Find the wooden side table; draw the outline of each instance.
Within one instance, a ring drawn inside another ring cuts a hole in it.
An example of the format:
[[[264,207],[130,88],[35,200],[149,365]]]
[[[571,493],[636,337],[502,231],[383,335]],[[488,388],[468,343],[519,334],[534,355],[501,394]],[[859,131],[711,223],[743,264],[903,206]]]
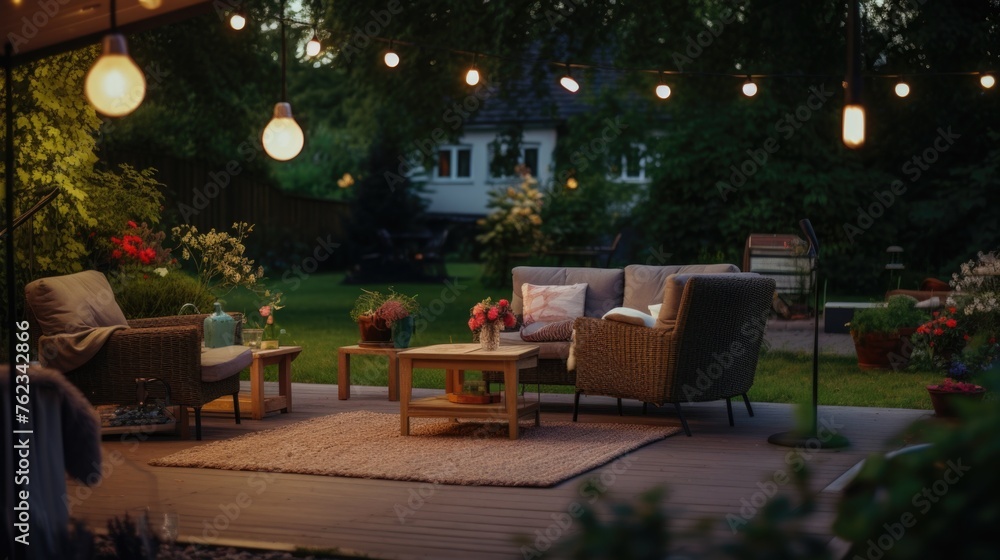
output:
[[[267,413],[275,411],[292,412],[291,369],[291,363],[301,353],[301,346],[282,346],[276,349],[260,350],[254,351],[250,371],[251,392],[248,399],[241,393],[240,400],[241,416],[248,416],[254,420],[261,420]],[[279,394],[267,396],[264,392],[264,372],[267,365],[278,365],[278,376]],[[205,405],[203,411],[233,413],[232,396],[225,396]]]
[[[478,344],[444,344],[412,349],[400,353],[400,376],[402,392],[400,400],[401,435],[410,435],[410,417],[423,417],[503,419],[508,422],[510,439],[517,439],[519,435],[518,420],[523,417],[534,417],[535,425],[539,425],[539,401],[528,401],[523,397],[518,397],[518,382],[520,370],[537,367],[538,346],[521,345],[503,346],[494,351],[484,351]],[[504,371],[505,392],[503,402],[494,404],[465,404],[450,402],[445,395],[412,400],[412,371],[418,368],[445,370],[446,392],[460,392],[465,370],[482,371]]]
[[[397,354],[408,349],[391,347],[377,347],[353,345],[338,348],[338,400],[346,400],[350,398],[350,355],[379,355],[388,357],[388,401],[399,401],[399,375]]]

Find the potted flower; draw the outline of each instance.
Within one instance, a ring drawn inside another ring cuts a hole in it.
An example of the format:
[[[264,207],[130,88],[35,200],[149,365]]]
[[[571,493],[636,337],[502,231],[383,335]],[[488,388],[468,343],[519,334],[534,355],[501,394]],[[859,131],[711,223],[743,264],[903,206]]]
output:
[[[361,337],[360,346],[395,346],[401,348],[408,347],[413,333],[413,316],[420,308],[414,297],[399,293],[390,288],[388,293],[364,290],[357,299],[349,314],[352,320],[358,323]]]
[[[892,296],[884,306],[862,309],[856,311],[852,320],[848,325],[854,342],[858,358],[858,364],[861,369],[897,369],[907,366],[909,351],[904,346],[908,345],[908,339],[927,318],[927,314],[914,306],[916,302],[912,297],[901,296]]]
[[[957,417],[957,411],[961,405],[955,404],[960,401],[974,401],[982,400],[986,390],[983,386],[967,381],[958,381],[953,377],[947,377],[942,384],[927,385],[926,388],[930,396],[936,417],[949,418]]]
[[[279,336],[280,330],[276,324],[275,315],[276,312],[285,306],[279,305],[282,293],[278,292],[272,295],[268,292],[264,293],[271,298],[257,310],[264,323],[260,348],[262,349],[274,349],[279,347]]]
[[[513,327],[516,323],[516,318],[507,299],[500,299],[495,305],[491,298],[487,298],[471,308],[468,326],[479,339],[482,349],[489,351],[498,350],[500,342],[500,332],[505,327]]]

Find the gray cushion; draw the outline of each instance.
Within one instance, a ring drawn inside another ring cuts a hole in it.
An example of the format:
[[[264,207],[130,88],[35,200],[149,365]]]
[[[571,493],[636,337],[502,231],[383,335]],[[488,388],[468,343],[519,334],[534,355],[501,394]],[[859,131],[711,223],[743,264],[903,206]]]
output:
[[[526,345],[533,345],[539,347],[539,359],[560,359],[565,360],[569,355],[570,341],[550,342],[528,342],[521,339],[520,331],[512,332],[501,332],[501,346]]]
[[[625,267],[624,272],[625,283],[624,287],[623,306],[646,312],[649,305],[662,303],[667,276],[674,274],[713,273],[737,273],[741,271],[737,266],[730,264],[696,264],[694,265],[671,265],[667,266],[629,265]]]
[[[511,301],[512,309],[516,315],[523,315],[522,284],[527,283],[538,285],[567,285],[581,283],[588,283],[584,313],[587,317],[601,317],[612,308],[620,306],[624,289],[624,271],[619,269],[582,268],[568,267],[515,267],[512,272],[513,282],[513,289]]]
[[[213,382],[220,381],[238,373],[251,364],[252,360],[252,352],[249,347],[233,345],[216,348],[203,348],[201,356],[201,378],[203,382]]]

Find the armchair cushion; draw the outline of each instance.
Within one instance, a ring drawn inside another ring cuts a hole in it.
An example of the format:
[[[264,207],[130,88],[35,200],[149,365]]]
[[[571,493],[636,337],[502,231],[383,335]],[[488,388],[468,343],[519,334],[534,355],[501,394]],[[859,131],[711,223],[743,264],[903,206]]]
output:
[[[568,286],[556,285],[537,285],[526,283],[522,287],[523,309],[523,322],[526,326],[538,321],[551,322],[571,320],[584,315],[585,299],[588,285],[584,283],[573,284]]]
[[[252,352],[249,348],[242,346],[227,346],[215,348],[203,348],[201,355],[201,381],[208,383],[223,380],[238,373],[251,364],[252,360]]]
[[[624,272],[625,276],[623,306],[645,311],[649,305],[661,303],[666,285],[666,278],[672,274],[741,272],[737,266],[730,264],[695,264],[693,265],[673,265],[663,266],[641,265],[629,265],[625,267]]]
[[[79,368],[99,352],[114,331],[128,328],[127,320],[114,298],[114,294],[105,276],[98,271],[86,271],[64,276],[43,278],[30,283],[25,287],[26,301],[42,332],[39,342],[39,359],[44,366],[66,372]]]
[[[602,317],[602,319],[649,327],[655,326],[656,320],[653,316],[640,311],[625,307],[619,307],[611,310]]]
[[[519,332],[516,331],[512,332],[500,332],[501,346],[530,345],[539,347],[538,360],[565,360],[569,357],[570,341],[544,342],[543,343],[531,342],[523,340]]]

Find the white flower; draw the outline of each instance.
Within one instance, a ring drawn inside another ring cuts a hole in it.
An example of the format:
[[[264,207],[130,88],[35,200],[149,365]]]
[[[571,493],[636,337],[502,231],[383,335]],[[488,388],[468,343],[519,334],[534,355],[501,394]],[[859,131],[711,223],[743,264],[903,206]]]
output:
[[[164,267],[160,267],[153,270],[153,272],[157,274],[161,277],[165,277],[168,273],[168,269]]]

